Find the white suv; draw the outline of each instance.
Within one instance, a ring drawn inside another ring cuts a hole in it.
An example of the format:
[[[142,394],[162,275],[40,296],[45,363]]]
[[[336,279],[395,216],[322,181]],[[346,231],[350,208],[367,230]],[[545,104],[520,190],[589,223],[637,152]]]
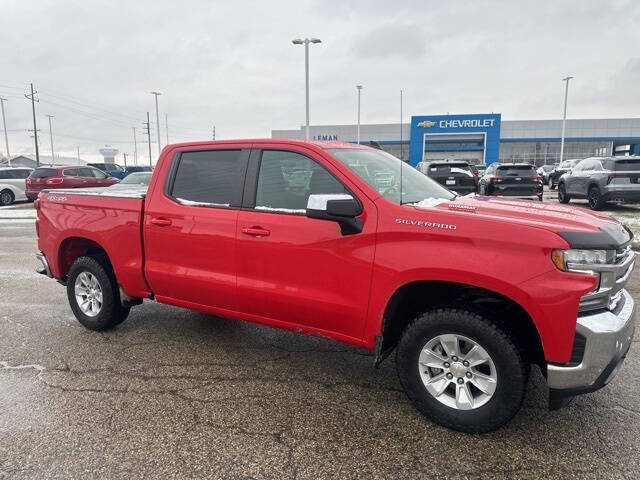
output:
[[[10,205],[15,201],[27,200],[25,193],[26,185],[25,180],[31,173],[33,169],[26,167],[0,167],[0,206],[5,206]]]

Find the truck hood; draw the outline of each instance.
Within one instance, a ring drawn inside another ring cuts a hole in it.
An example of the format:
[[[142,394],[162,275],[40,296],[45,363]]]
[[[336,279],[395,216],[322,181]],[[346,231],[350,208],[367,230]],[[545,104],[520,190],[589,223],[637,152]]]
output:
[[[558,234],[566,240],[576,248],[598,248],[596,244],[603,248],[615,248],[630,241],[632,234],[616,219],[605,213],[591,211],[583,208],[566,206],[555,203],[546,203],[535,201],[501,198],[496,198],[476,195],[472,196],[458,197],[452,201],[424,201],[413,205],[417,208],[429,207],[451,211],[462,212],[475,217],[527,225],[548,230]],[[593,234],[587,244],[578,246],[582,234]]]

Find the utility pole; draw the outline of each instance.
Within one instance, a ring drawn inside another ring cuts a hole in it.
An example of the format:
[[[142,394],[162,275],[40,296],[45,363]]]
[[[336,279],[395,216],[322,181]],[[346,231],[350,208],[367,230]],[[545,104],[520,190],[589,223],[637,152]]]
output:
[[[401,161],[404,161],[403,154],[404,149],[403,146],[403,124],[402,126],[403,120],[403,91],[401,88],[400,93],[400,157]]]
[[[153,91],[155,92],[151,92],[155,97],[156,120],[157,126],[157,136],[158,152],[158,156],[160,155],[161,149],[160,128],[159,117],[158,100],[158,96],[162,94],[158,92]]]
[[[40,101],[35,99],[35,94],[38,92],[33,90],[33,83],[30,83],[31,94],[25,94],[25,97],[31,100],[32,106],[33,125],[35,149],[36,159],[36,167],[40,167],[39,152],[39,148],[38,144],[37,131],[35,107],[35,102]]]
[[[79,146],[77,146],[77,159],[80,163],[80,157]]]
[[[123,153],[124,159],[124,167],[126,171],[127,165],[127,154],[125,153]]]
[[[151,146],[150,127],[149,112],[147,112],[147,119],[146,123],[144,123],[146,129],[146,133],[148,138],[149,160],[149,164],[152,168],[153,167],[152,160]]]
[[[134,149],[134,157],[135,165],[138,165],[137,147],[136,132],[136,127],[132,127],[133,131]]]
[[[3,126],[4,130],[5,143],[7,155],[8,166],[11,167],[11,155],[10,155],[8,139],[6,123],[4,107],[4,102],[9,100],[5,98],[0,97],[0,107],[2,115]]]
[[[568,91],[569,81],[574,77],[569,76],[562,79],[565,83],[565,87],[564,108],[562,126],[561,144],[560,157],[559,162],[561,163],[563,160],[565,137],[566,114],[567,110]]]
[[[212,135],[212,140],[216,140],[216,128],[217,127],[213,126]]]
[[[360,114],[361,108],[360,110],[361,100],[361,91],[363,87],[362,85],[356,85],[356,87],[358,95],[357,118],[357,143],[359,146],[360,142]]]
[[[169,135],[168,118],[168,114],[165,113],[165,119],[166,137],[166,145],[170,144],[169,143]]]
[[[52,121],[51,119],[55,116],[51,115],[44,115],[49,118],[48,119],[49,123],[50,141],[51,149],[51,161],[50,166],[53,166],[54,160],[54,149],[53,144],[52,125]]]

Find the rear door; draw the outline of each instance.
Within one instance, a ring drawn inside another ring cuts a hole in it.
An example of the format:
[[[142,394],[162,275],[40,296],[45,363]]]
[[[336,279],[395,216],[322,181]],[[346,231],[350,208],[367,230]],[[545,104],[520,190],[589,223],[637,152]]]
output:
[[[163,185],[156,185],[147,205],[144,222],[145,272],[150,286],[158,299],[167,303],[196,308],[203,306],[225,311],[237,311],[236,280],[237,257],[236,246],[236,222],[241,203],[244,178],[249,152],[234,145],[226,146],[222,145],[215,149],[187,150],[178,152],[160,174],[166,180]]]
[[[78,168],[67,168],[62,170],[63,182],[62,186],[65,188],[75,188],[84,187],[83,179],[79,175]]]
[[[361,338],[367,309],[375,241],[376,207],[325,160],[303,147],[284,146],[279,149],[271,145],[263,150],[253,151],[245,188],[244,209],[239,213],[237,229],[238,249],[238,301],[242,312],[275,322],[285,322],[289,326],[299,325],[310,329],[336,333],[353,338]],[[363,207],[364,230],[356,235],[343,235],[337,222],[310,218],[305,215],[308,196],[312,194],[346,194],[356,197]]]

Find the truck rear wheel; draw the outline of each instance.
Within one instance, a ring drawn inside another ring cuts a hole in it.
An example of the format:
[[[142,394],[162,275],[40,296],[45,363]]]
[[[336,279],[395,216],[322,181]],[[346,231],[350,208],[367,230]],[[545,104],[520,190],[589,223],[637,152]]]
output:
[[[440,425],[467,433],[483,433],[493,431],[506,424],[520,409],[525,393],[529,369],[520,352],[509,335],[494,323],[472,312],[450,308],[427,311],[415,319],[405,330],[398,344],[396,364],[399,378],[409,398],[420,412]]]
[[[121,306],[119,290],[114,274],[110,269],[94,258],[90,257],[78,257],[70,268],[67,280],[67,292],[69,303],[74,314],[80,323],[88,329],[100,331],[112,328],[124,321],[129,314],[130,308]]]

